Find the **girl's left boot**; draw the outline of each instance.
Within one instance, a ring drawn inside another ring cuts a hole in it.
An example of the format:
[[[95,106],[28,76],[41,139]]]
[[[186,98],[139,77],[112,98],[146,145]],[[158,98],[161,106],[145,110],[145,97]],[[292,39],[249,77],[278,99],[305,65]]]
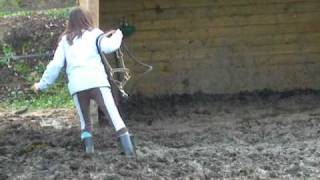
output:
[[[89,154],[94,153],[94,144],[93,142],[91,133],[90,133],[86,131],[85,131],[81,133],[81,137],[84,148],[86,154]]]

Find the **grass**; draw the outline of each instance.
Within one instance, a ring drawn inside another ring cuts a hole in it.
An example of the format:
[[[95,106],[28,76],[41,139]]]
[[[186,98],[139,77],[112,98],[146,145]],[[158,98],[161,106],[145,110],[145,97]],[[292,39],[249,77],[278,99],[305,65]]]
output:
[[[63,80],[60,79],[52,86],[46,91],[38,94],[37,95],[33,93],[11,92],[11,93],[4,102],[0,102],[0,111],[6,110],[9,111],[14,111],[22,109],[27,107],[31,110],[43,109],[62,108],[70,108],[74,107],[71,96],[68,91],[66,84]],[[65,18],[69,16],[69,13],[72,7],[65,8],[51,9],[46,10],[28,11],[0,11],[0,18],[13,17],[33,16],[38,15],[42,15],[50,17],[59,18]],[[15,64],[16,70],[20,72],[16,73],[23,77],[24,76],[29,77],[31,72],[24,72],[25,69],[23,65]],[[11,55],[9,53],[14,53],[12,49],[6,49],[4,46],[2,49],[6,57]],[[0,59],[0,65],[5,66],[9,64],[8,59]],[[26,79],[27,82],[32,83],[36,82],[38,80],[32,79]],[[42,70],[36,70],[38,74],[42,74],[44,69]]]
[[[63,108],[72,108],[74,107],[71,95],[70,95],[68,90],[66,86],[60,83],[56,85],[53,85],[53,87],[50,87],[47,91],[41,92],[37,94],[33,93],[23,94],[15,94],[13,93],[11,98],[9,98],[6,102],[2,102],[0,105],[0,110],[15,111],[27,108],[30,110],[46,109]]]
[[[66,8],[57,8],[45,10],[29,11],[20,11],[16,12],[6,11],[0,11],[0,17],[11,17],[28,16],[41,15],[45,15],[51,17],[68,17],[70,11],[72,7],[68,7]]]

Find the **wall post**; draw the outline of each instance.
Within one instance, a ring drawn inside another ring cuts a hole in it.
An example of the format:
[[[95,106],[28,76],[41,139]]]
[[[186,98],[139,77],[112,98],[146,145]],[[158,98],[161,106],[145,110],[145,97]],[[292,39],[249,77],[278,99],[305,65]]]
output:
[[[99,0],[78,0],[80,7],[87,10],[91,15],[93,19],[93,23],[95,27],[99,27]],[[97,109],[98,109],[97,105],[94,100],[93,102],[91,99],[90,108],[90,118],[94,127],[98,127],[98,113]]]
[[[93,22],[95,27],[99,27],[99,0],[79,0],[80,7],[84,8],[84,9],[88,10],[91,15],[93,19]]]

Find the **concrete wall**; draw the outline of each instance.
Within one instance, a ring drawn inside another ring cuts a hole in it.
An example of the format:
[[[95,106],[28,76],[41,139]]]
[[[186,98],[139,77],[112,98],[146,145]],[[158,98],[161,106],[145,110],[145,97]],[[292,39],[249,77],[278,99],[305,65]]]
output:
[[[100,27],[104,29],[116,27],[121,17],[125,17],[136,26],[137,30],[136,34],[128,40],[133,53],[148,63],[154,65],[154,71],[137,84],[135,91],[148,95],[191,93],[199,91],[212,94],[223,93],[236,93],[242,91],[250,91],[264,89],[279,90],[279,91],[302,88],[320,89],[320,0],[314,0],[116,0],[101,0],[100,5]],[[131,67],[136,70],[136,65]]]

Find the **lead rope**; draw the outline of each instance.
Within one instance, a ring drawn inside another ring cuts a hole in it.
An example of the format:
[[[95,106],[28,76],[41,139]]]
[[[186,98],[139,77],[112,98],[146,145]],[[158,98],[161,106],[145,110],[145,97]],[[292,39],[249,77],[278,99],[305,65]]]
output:
[[[103,63],[110,79],[116,86],[121,93],[122,97],[127,98],[128,98],[128,94],[125,92],[124,88],[126,84],[131,78],[130,69],[126,68],[123,57],[123,53],[122,48],[134,62],[146,68],[147,68],[147,70],[137,77],[135,81],[133,83],[131,89],[132,89],[137,82],[142,79],[143,76],[151,71],[152,71],[153,67],[137,59],[130,51],[125,43],[122,43],[121,47],[115,52],[117,60],[121,63],[118,64],[122,67],[112,68],[105,55],[100,49],[101,37],[100,38],[99,36],[97,46],[98,44],[98,50],[101,57]],[[116,79],[115,75],[118,74],[119,79]],[[105,34],[100,35],[105,37]]]
[[[128,98],[128,94],[125,92],[124,87],[129,79],[131,78],[130,71],[128,68],[126,68],[124,63],[123,56],[121,49],[118,49],[116,52],[116,57],[121,63],[121,67],[116,68],[112,68],[105,55],[101,50],[100,48],[101,46],[101,41],[102,37],[107,36],[107,34],[102,34],[97,38],[97,42],[96,43],[98,51],[101,57],[102,62],[108,75],[109,80],[113,82],[110,82],[115,85],[120,92],[122,97],[127,98]],[[116,74],[120,77],[119,80],[115,78],[115,74]]]
[[[120,46],[120,48],[114,53],[116,53],[116,57],[119,62],[120,60],[120,66],[123,66],[121,67],[115,68],[111,68],[111,79],[116,85],[121,93],[123,97],[127,98],[128,96],[129,95],[125,92],[124,88],[126,84],[131,78],[130,70],[127,68],[126,68],[123,57],[123,53]],[[121,79],[118,80],[114,78],[115,73],[121,74],[119,75]],[[120,76],[121,75],[123,76]]]
[[[140,65],[146,68],[146,70],[141,74],[137,77],[136,78],[132,84],[131,88],[130,89],[130,93],[135,86],[145,75],[153,70],[153,66],[152,66],[148,64],[144,63],[135,56],[131,52],[128,47],[124,42],[122,45],[122,47],[124,50],[128,55],[135,63]]]

